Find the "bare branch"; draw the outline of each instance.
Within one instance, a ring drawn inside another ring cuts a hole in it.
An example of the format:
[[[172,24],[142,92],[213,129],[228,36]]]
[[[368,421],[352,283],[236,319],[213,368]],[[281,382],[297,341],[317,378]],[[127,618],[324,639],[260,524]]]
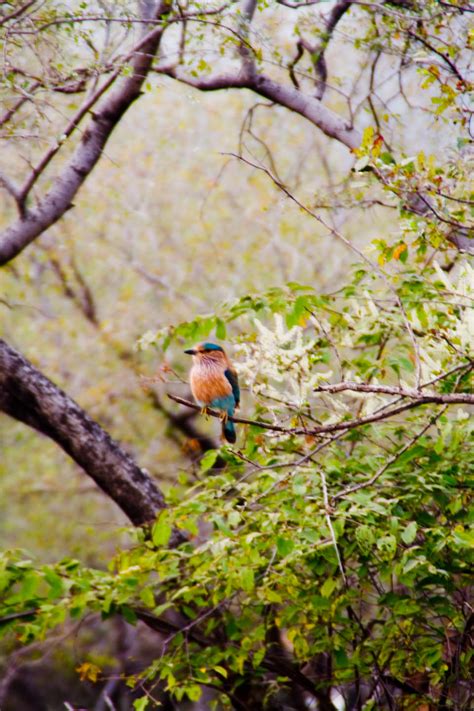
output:
[[[318,4],[326,0],[301,0],[301,2],[295,1],[297,2],[292,2],[289,0],[277,0],[277,3],[284,6],[294,9],[298,9]]]
[[[21,202],[21,194],[20,190],[13,182],[9,177],[0,172],[0,185],[13,197],[17,204],[20,210]]]
[[[36,0],[30,0],[9,14],[4,16],[0,17],[0,27],[6,23],[11,20],[15,19],[23,14],[30,7],[35,4]]]
[[[359,392],[379,394],[388,394],[412,400],[442,404],[461,404],[474,405],[474,394],[464,393],[453,393],[445,394],[432,392],[428,393],[417,390],[393,386],[377,385],[366,383],[347,382],[333,384],[321,385],[314,390],[317,392],[324,392],[335,393],[348,391],[353,392]],[[474,364],[467,368],[467,372],[473,368]]]
[[[294,433],[298,433],[294,430],[262,421],[257,421],[234,416],[228,419],[236,423],[246,424],[277,432]],[[202,408],[194,403],[181,397],[172,394],[168,394],[168,398],[178,403],[186,406],[196,411],[202,412]],[[220,412],[211,408],[206,408],[206,414],[215,418],[221,419],[222,416]],[[309,430],[304,430],[305,435]]]
[[[55,19],[37,26],[33,29],[16,29],[10,32],[10,35],[36,35],[54,26],[73,23],[78,24],[91,22],[114,23],[132,25],[147,25],[151,26],[160,24],[162,20],[142,17],[138,18],[127,15],[119,16],[104,15],[82,15],[59,17]],[[221,15],[235,0],[230,0],[230,3],[225,3],[219,7],[211,10],[189,13],[181,12],[175,17],[169,19],[169,22],[182,22],[193,18],[197,19],[206,16]],[[169,11],[171,3],[170,0],[167,0],[166,4]],[[35,23],[34,17],[30,22]]]
[[[149,71],[161,39],[163,29],[161,24],[145,34],[123,61],[130,60],[132,72],[103,103],[92,119],[72,157],[54,182],[52,187],[36,207],[25,211],[24,215],[0,235],[0,264],[5,264],[18,254],[37,237],[64,214],[72,206],[71,201],[101,156],[103,150],[113,130],[123,115],[140,94],[142,85]],[[25,198],[40,173],[48,164],[57,151],[57,147],[53,147],[45,155],[24,185],[21,196]],[[155,19],[160,17],[168,11],[168,3],[163,0],[156,4]],[[81,107],[80,116],[75,117],[76,123],[99,98],[95,95]],[[98,91],[100,96],[110,86],[120,73],[119,67]],[[66,130],[68,136],[74,130],[75,126],[70,123]]]
[[[304,53],[304,47],[301,40],[296,43],[296,48],[297,50],[296,55],[287,66],[291,80],[296,89],[300,90],[300,85],[295,72],[295,68],[298,63],[302,57]]]
[[[244,74],[249,78],[255,77],[256,73],[255,60],[253,50],[249,41],[249,33],[251,22],[252,22],[257,5],[257,0],[243,0],[242,5],[242,10],[239,25],[239,29],[242,36],[242,41],[240,44],[239,52],[242,59],[242,69]]]
[[[330,515],[331,511],[329,504],[328,490],[324,468],[321,468],[319,472],[320,474],[321,482],[323,493],[323,498],[325,510],[325,516],[327,525],[330,532],[332,543],[335,551],[338,564],[344,584],[346,587],[348,582],[341,556],[339,550],[336,536]]]
[[[24,94],[17,99],[10,108],[5,110],[0,116],[0,127],[7,123],[22,106],[28,101],[32,100],[31,94],[42,84],[37,82],[35,84],[29,87],[29,95]]]
[[[162,65],[164,66],[153,67],[152,71],[158,74],[162,74],[170,77],[180,82],[195,88],[201,91],[212,91],[235,88],[248,88],[248,80],[243,76],[239,74],[224,74],[211,77],[193,77],[185,75],[179,71],[175,65]]]
[[[313,65],[318,78],[316,81],[317,88],[315,97],[320,100],[323,98],[326,88],[327,74],[327,66],[325,56],[325,52],[331,40],[334,31],[338,23],[346,12],[350,7],[352,3],[350,0],[339,0],[332,9],[328,17],[325,21],[326,26],[319,46],[310,44],[305,38],[301,38],[298,44],[310,54]]]
[[[442,6],[450,8],[458,11],[462,14],[464,12],[470,13],[474,13],[474,5],[472,4],[465,6],[458,5],[440,0],[438,0],[439,4]]]
[[[249,74],[244,70],[238,72],[207,77],[196,77],[188,75],[173,65],[158,66],[152,69],[158,73],[164,74],[201,91],[210,91],[237,88],[247,88],[277,104],[297,113],[307,119],[328,136],[333,138],[352,150],[360,145],[362,138],[361,133],[348,121],[326,107],[318,98],[309,96],[300,90],[294,67],[302,55],[302,48],[312,49],[299,41],[297,57],[287,66],[294,86],[287,86],[259,72]],[[452,225],[454,229],[445,237],[460,250],[474,254],[474,242],[468,228],[445,219],[436,212],[426,197],[406,190],[406,194],[387,182],[379,170],[374,168],[374,173],[388,189],[399,197],[405,197],[406,209],[416,214],[433,213],[437,219]],[[345,3],[338,3],[334,10],[338,9],[338,13],[331,15],[333,23],[338,21],[347,8]],[[411,338],[416,352],[417,347],[415,339]],[[417,356],[417,371],[419,375],[418,358]]]
[[[353,429],[364,425],[389,419],[401,413],[419,406],[439,401],[427,398],[427,400],[416,400],[401,404],[400,406],[391,408],[386,407],[381,411],[372,414],[368,416],[315,427],[313,426],[305,428],[300,427],[288,428],[263,421],[252,420],[238,417],[229,417],[230,420],[236,423],[246,424],[268,430],[293,435],[308,435],[317,436],[323,434]],[[192,409],[201,411],[203,409],[194,403],[172,394],[168,394],[169,398]],[[206,412],[209,416],[221,419],[221,413],[210,408],[206,408]],[[454,400],[448,404],[457,404]],[[464,404],[464,400],[459,402]]]
[[[107,90],[119,75],[121,69],[117,69],[109,78],[80,108],[72,118],[64,130],[60,140],[55,143],[43,156],[38,165],[34,167],[31,173],[22,187],[20,193],[23,206],[25,201],[34,185],[54,157],[60,150],[62,145],[71,135],[77,127],[82,119]]]
[[[304,94],[293,87],[284,85],[262,74],[257,73],[254,77],[248,78],[241,73],[218,75],[214,77],[191,77],[180,72],[174,67],[167,66],[153,68],[158,73],[165,74],[174,78],[181,82],[203,91],[210,91],[234,88],[247,88],[262,96],[303,116],[319,128],[328,136],[334,138],[350,149],[358,148],[362,139],[360,132],[349,124],[340,116],[325,106],[317,99]]]

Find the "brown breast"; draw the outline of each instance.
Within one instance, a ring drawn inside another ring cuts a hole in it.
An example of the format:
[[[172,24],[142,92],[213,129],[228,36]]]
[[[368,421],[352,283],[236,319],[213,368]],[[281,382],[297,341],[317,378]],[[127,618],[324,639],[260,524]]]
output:
[[[225,396],[231,394],[232,390],[231,386],[221,369],[205,369],[193,367],[190,374],[190,383],[192,392],[195,399],[200,403],[208,405],[216,398]]]

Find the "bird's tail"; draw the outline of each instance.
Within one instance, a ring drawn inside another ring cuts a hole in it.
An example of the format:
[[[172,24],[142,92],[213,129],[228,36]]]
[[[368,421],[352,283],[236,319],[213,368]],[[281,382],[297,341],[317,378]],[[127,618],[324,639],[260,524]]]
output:
[[[222,433],[227,442],[232,443],[232,444],[236,442],[236,433],[234,424],[231,420],[227,420],[222,423]]]

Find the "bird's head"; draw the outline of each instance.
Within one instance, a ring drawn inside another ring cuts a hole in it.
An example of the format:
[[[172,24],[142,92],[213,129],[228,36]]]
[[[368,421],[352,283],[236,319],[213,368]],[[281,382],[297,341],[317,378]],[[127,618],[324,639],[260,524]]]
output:
[[[198,344],[192,348],[184,351],[187,355],[192,355],[195,362],[210,362],[227,364],[227,358],[222,347],[211,342],[206,342]]]

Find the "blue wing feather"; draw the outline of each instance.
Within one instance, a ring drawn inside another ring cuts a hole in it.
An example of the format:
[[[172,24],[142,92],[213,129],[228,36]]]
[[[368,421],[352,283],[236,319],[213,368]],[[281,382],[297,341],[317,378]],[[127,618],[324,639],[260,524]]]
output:
[[[232,392],[234,397],[236,409],[239,405],[240,401],[240,391],[237,373],[233,369],[227,368],[224,374],[230,383],[232,388]]]

